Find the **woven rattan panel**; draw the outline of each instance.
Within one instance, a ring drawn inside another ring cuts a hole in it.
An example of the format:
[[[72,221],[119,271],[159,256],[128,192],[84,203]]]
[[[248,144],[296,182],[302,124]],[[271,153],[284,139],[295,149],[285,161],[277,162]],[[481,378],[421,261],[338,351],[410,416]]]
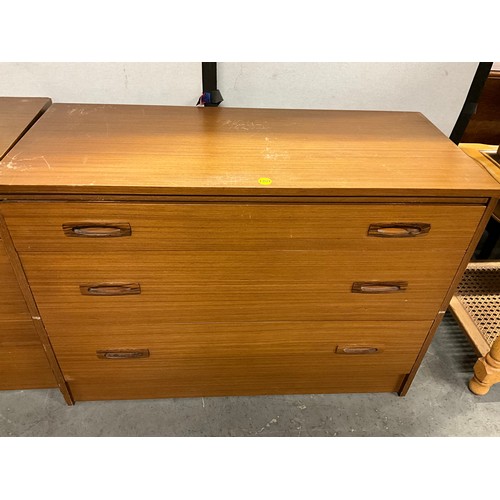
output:
[[[500,262],[485,262],[483,263],[472,263],[468,265],[460,284],[457,290],[456,295],[459,300],[490,347],[500,333]]]

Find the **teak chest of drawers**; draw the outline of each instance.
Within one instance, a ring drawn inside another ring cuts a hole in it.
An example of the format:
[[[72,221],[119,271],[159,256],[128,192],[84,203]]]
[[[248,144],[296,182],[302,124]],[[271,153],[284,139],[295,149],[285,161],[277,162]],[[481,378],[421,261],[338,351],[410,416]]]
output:
[[[499,186],[482,167],[467,157],[419,113],[363,112],[54,104],[0,163],[2,232],[44,345],[53,354],[52,365],[67,401],[195,396],[388,391],[406,393],[500,193]]]

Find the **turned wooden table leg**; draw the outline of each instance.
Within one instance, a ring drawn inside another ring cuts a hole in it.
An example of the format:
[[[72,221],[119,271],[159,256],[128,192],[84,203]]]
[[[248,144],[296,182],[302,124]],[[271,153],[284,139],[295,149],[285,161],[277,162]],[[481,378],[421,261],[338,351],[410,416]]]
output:
[[[500,337],[498,337],[493,344],[488,354],[477,361],[474,367],[474,376],[469,383],[469,388],[474,394],[483,395],[487,393],[493,384],[500,382]]]

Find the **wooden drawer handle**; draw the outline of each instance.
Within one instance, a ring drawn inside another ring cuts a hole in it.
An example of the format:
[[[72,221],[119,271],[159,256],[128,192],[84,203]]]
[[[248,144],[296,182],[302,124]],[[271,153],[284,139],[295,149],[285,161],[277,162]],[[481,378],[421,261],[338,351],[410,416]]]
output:
[[[116,349],[114,350],[97,350],[96,353],[98,358],[103,359],[130,359],[147,358],[150,354],[149,349]]]
[[[335,352],[338,354],[352,354],[356,355],[365,354],[377,354],[383,352],[383,347],[385,346],[379,345],[375,346],[373,345],[369,346],[363,345],[338,345]]]
[[[431,225],[427,223],[411,222],[413,223],[378,223],[369,225],[368,236],[391,238],[400,238],[421,236],[430,233]]]
[[[402,281],[395,282],[354,282],[352,286],[352,293],[366,293],[370,294],[389,293],[401,292],[407,289],[408,285],[408,282]]]
[[[65,235],[69,237],[82,237],[97,238],[116,237],[131,236],[131,227],[129,223],[103,223],[82,222],[78,223],[64,223],[62,227]]]
[[[113,296],[132,295],[141,294],[141,288],[139,283],[129,283],[125,284],[113,283],[100,283],[102,284],[86,285],[80,285],[80,291],[82,295],[103,296]]]

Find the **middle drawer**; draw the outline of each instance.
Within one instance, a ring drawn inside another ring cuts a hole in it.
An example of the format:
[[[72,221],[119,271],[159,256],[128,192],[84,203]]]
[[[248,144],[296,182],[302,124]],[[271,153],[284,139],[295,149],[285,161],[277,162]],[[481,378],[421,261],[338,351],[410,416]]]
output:
[[[156,252],[76,253],[21,253],[21,259],[37,303],[46,324],[51,329],[60,324],[63,330],[67,330],[68,321],[102,324],[126,321],[139,315],[146,319],[179,323],[237,321],[375,320],[432,320],[443,301],[463,253],[457,250],[437,259],[434,252],[421,252],[417,258],[406,252],[357,251],[339,251]]]

